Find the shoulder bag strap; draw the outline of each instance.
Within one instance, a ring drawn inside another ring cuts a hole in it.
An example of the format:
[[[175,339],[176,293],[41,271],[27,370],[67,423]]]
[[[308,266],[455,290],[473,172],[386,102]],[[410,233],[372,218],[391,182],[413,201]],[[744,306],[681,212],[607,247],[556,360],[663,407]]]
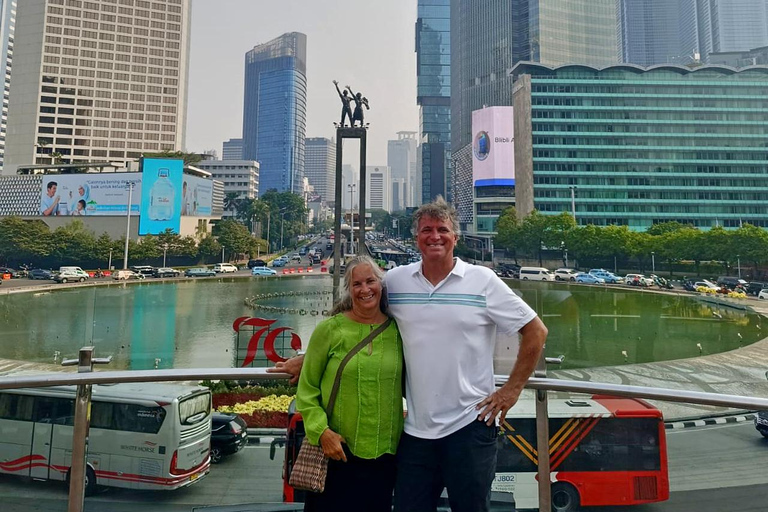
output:
[[[340,382],[343,370],[352,357],[363,348],[371,342],[380,334],[389,327],[392,322],[392,318],[388,318],[387,320],[374,330],[355,346],[352,348],[341,362],[338,369],[329,399],[326,413],[329,422],[335,404],[335,400],[340,386]]]

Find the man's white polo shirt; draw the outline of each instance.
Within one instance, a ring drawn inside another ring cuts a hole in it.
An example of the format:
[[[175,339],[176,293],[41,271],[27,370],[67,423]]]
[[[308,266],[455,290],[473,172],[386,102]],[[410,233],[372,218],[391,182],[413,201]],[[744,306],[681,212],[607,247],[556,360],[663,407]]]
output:
[[[439,439],[459,430],[477,419],[476,405],[494,392],[493,357],[497,329],[509,334],[516,333],[537,316],[534,311],[488,268],[468,264],[456,257],[453,271],[435,287],[422,275],[420,262],[391,269],[385,277],[390,310],[396,320],[403,340],[406,365],[406,396],[408,413],[405,423],[405,432],[418,438]]]

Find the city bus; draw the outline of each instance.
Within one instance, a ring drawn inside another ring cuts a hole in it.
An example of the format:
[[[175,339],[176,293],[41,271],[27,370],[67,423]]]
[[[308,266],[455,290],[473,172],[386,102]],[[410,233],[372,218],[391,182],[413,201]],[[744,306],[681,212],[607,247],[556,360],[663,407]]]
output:
[[[171,490],[190,485],[208,474],[210,466],[211,406],[211,391],[203,387],[175,384],[137,383],[93,386],[89,440],[87,450],[86,493],[90,495],[100,486],[148,490]],[[75,385],[41,388],[26,388],[0,391],[0,474],[18,475],[35,479],[68,481],[71,462],[74,412]]]
[[[582,506],[633,505],[663,501],[669,499],[669,484],[667,462],[665,428],[661,412],[643,400],[595,395],[590,397],[555,398],[549,400],[549,453],[550,457],[552,509],[561,512],[573,512]],[[509,413],[500,427],[499,447],[495,480],[491,489],[496,493],[513,493],[516,509],[538,509],[538,487],[537,474],[538,454],[536,436],[535,400],[522,398]]]
[[[634,505],[668,500],[669,496],[665,428],[661,411],[641,400],[596,395],[588,397],[559,397],[549,399],[549,447],[552,489],[552,510],[560,512],[575,512],[582,506],[617,505]],[[538,456],[536,436],[535,401],[528,395],[524,395],[507,415],[499,430],[496,475],[492,487],[492,501],[506,504],[513,501],[516,510],[539,510],[537,472]],[[289,428],[285,439],[276,440],[276,444],[285,444],[284,481],[283,497],[286,502],[304,502],[304,492],[292,488],[287,482],[305,432],[301,418],[292,405],[289,411]],[[503,495],[511,495],[512,499],[506,499]]]

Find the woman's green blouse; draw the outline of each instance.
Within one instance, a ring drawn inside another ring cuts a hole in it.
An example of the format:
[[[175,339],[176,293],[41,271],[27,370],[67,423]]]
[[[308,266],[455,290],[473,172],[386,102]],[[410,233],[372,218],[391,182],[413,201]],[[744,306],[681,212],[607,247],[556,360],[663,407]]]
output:
[[[342,436],[355,456],[367,459],[395,453],[403,427],[402,381],[403,377],[403,354],[402,341],[395,322],[353,357],[344,368],[330,424],[325,411],[339,365],[349,351],[379,325],[358,324],[341,313],[325,320],[315,328],[306,351],[297,392],[297,407],[303,418],[307,438],[311,444],[318,445],[321,434],[328,428]]]

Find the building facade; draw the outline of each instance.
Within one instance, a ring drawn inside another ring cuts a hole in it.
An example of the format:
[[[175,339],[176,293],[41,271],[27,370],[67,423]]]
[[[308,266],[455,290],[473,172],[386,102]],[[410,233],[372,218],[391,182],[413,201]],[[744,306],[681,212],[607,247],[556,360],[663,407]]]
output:
[[[389,166],[366,166],[367,179],[366,196],[366,210],[382,209],[388,212],[392,213],[391,192],[391,178]]]
[[[417,102],[419,106],[420,140],[417,159],[418,170],[413,180],[413,206],[433,200],[438,194],[450,199],[452,182],[451,169],[451,53],[450,30],[451,0],[419,0],[416,28],[417,80]]]
[[[253,199],[259,196],[259,163],[254,161],[234,160],[207,160],[197,164],[196,167],[211,173],[211,178],[223,183],[223,191],[225,198],[223,216],[230,217],[235,216],[235,210],[229,199]]]
[[[684,26],[685,23],[691,23],[695,18],[695,7],[690,0],[620,0],[618,4],[622,58],[622,62],[646,66],[658,64],[676,63],[683,64],[696,60],[699,50],[695,37],[691,38],[693,26]]]
[[[420,203],[420,194],[418,203],[414,191],[417,181],[421,182],[417,177],[417,145],[416,132],[401,131],[397,133],[398,139],[388,141],[387,152],[387,163],[390,168],[392,182],[398,181],[400,188],[396,199],[393,194],[393,211],[400,211]]]
[[[314,189],[314,193],[320,196],[323,202],[334,202],[335,186],[336,144],[334,140],[320,137],[315,138],[307,138],[305,144],[305,174]]]
[[[0,113],[0,174],[2,174],[4,160],[8,110],[9,105],[10,85],[15,37],[15,26],[16,20],[17,0],[0,0],[0,75],[3,79],[3,89],[2,110]]]
[[[222,147],[222,160],[242,160],[243,156],[243,138],[233,138],[223,142]]]
[[[289,191],[298,194],[302,193],[304,175],[307,89],[306,70],[307,39],[305,34],[294,32],[285,34],[268,42],[254,47],[245,55],[245,75],[243,129],[243,158],[260,162],[260,195],[272,189],[282,192]]]
[[[84,1],[70,4],[62,0],[25,0],[17,5],[4,170],[4,174],[13,174],[20,165],[68,163],[87,166],[88,162],[117,162],[124,165],[145,153],[183,150],[185,136],[190,29],[190,0],[169,0],[128,5],[106,2]]]
[[[718,225],[735,229],[744,222],[768,228],[768,168],[765,164],[768,151],[764,143],[768,132],[768,66],[759,66],[740,70],[719,66],[704,66],[692,69],[680,66],[657,66],[649,69],[626,64],[600,69],[577,65],[554,67],[522,62],[513,69],[516,80],[514,99],[516,199],[518,216],[525,216],[534,208],[547,215],[572,211],[572,196],[578,225],[623,225],[640,232],[656,223],[675,221],[705,229]]]

